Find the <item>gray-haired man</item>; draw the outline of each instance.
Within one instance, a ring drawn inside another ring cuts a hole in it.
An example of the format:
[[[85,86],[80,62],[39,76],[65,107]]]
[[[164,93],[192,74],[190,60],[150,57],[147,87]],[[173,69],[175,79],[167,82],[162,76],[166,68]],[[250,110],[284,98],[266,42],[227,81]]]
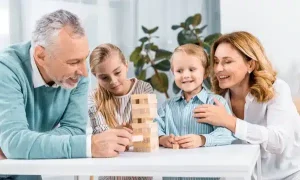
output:
[[[0,54],[0,146],[5,156],[12,159],[32,159],[55,158],[108,157],[117,156],[119,152],[123,152],[131,140],[131,134],[125,130],[115,129],[109,130],[103,133],[91,136],[85,135],[86,122],[88,117],[87,113],[88,73],[86,65],[86,59],[89,53],[88,42],[84,31],[77,17],[73,14],[64,10],[59,10],[44,16],[38,21],[32,37],[31,43],[13,45]],[[13,176],[14,179],[40,179],[40,176]]]

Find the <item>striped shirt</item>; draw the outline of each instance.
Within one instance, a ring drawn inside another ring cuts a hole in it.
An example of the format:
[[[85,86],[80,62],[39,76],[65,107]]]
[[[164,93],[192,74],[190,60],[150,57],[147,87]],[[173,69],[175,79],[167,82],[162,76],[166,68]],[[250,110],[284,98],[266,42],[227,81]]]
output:
[[[131,89],[126,95],[120,96],[114,96],[117,100],[121,108],[117,109],[116,108],[116,113],[115,113],[117,120],[120,125],[124,122],[126,122],[126,123],[131,121],[131,103],[130,99],[132,94],[149,94],[153,93],[153,89],[151,85],[149,83],[139,80],[135,78],[129,79],[134,82],[134,83]],[[94,96],[97,90],[97,89],[91,93],[90,94],[88,99],[88,103],[89,109],[88,111],[93,131],[93,134],[101,133],[109,128],[103,116],[100,112],[97,112],[97,108]],[[100,177],[97,179],[102,180],[150,180],[153,178],[151,177],[120,177],[107,176],[103,177]]]
[[[132,94],[149,94],[153,93],[153,89],[151,85],[149,83],[139,80],[135,79],[137,78],[133,78],[130,80],[134,82],[134,83],[131,89],[126,95],[120,96],[114,96],[117,100],[121,108],[117,109],[116,110],[116,114],[115,112],[117,122],[121,125],[123,122],[127,122],[126,123],[131,121],[131,104],[130,99]],[[93,131],[93,134],[101,133],[109,128],[103,116],[100,112],[97,112],[97,108],[94,96],[97,90],[97,89],[90,93],[88,100],[88,111]]]
[[[205,136],[206,140],[205,147],[213,146],[226,145],[233,143],[231,142],[237,139],[233,136],[232,132],[225,128],[221,127],[215,127],[211,125],[202,123],[198,123],[196,118],[193,117],[193,109],[199,105],[204,104],[214,104],[214,97],[223,104],[228,112],[232,113],[225,99],[218,95],[216,95],[202,88],[202,90],[188,102],[184,98],[182,95],[170,99],[166,101],[158,111],[158,116],[155,120],[159,126],[159,136],[174,134],[176,136],[180,136],[190,134],[196,134]],[[182,179],[187,180],[185,179],[209,180],[220,179],[218,178],[185,178],[165,177],[164,180],[167,179]]]

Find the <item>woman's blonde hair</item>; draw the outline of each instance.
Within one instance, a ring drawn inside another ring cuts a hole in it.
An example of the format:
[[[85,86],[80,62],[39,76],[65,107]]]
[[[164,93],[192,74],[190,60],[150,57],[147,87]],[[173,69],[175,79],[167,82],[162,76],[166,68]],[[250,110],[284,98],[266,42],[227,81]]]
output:
[[[249,61],[254,60],[255,62],[255,66],[253,72],[250,73],[250,78],[249,82],[250,88],[250,93],[256,98],[258,102],[264,102],[268,101],[274,97],[275,93],[273,87],[273,83],[275,82],[277,73],[276,73],[266,55],[263,47],[257,38],[251,34],[243,31],[235,32],[228,34],[223,35],[212,45],[211,52],[211,67],[213,70],[214,62],[215,52],[218,46],[223,43],[228,43],[234,48],[244,57],[245,61]],[[218,81],[212,70],[211,73],[212,89],[216,94],[224,95],[227,89],[220,89]]]
[[[173,65],[172,60],[175,54],[179,52],[182,52],[187,54],[188,55],[194,56],[200,60],[205,71],[205,75],[209,74],[208,73],[209,65],[207,54],[203,48],[204,47],[198,46],[200,45],[190,44],[185,44],[176,48],[173,53],[171,59],[171,68],[173,72]]]
[[[115,113],[116,113],[116,109],[120,108],[118,103],[111,92],[105,89],[98,84],[97,90],[96,91],[94,95],[94,97],[96,104],[97,112],[100,112],[103,116],[106,121],[107,125],[110,127],[116,127],[118,124]],[[127,64],[126,60],[123,54],[120,49],[116,46],[112,44],[106,43],[108,44],[102,44],[96,47],[92,52],[90,56],[90,65],[91,71],[94,76],[96,76],[96,70],[99,64],[110,58],[113,54],[117,54],[119,56],[122,63]]]

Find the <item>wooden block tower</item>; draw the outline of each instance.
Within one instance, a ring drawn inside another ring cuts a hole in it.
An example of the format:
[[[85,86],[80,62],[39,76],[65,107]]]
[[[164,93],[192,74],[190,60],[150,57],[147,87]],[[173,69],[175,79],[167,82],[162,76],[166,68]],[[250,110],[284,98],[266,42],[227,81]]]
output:
[[[132,121],[133,135],[136,136],[142,136],[143,140],[139,142],[133,142],[133,150],[136,152],[151,152],[156,150],[159,148],[158,133],[158,126],[156,122],[152,122],[157,115],[157,102],[156,95],[154,94],[135,94],[131,96],[132,114]]]

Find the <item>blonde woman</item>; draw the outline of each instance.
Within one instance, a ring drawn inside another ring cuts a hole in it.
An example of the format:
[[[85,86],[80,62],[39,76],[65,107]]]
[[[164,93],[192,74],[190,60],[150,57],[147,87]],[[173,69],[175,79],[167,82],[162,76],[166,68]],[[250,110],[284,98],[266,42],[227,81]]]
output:
[[[272,67],[270,62],[266,56],[263,48],[258,39],[249,33],[245,32],[234,32],[222,36],[216,41],[212,47],[211,54],[212,62],[211,66],[213,70],[211,75],[214,92],[224,96],[233,111],[233,116],[227,113],[222,105],[216,101],[217,106],[211,105],[200,105],[194,111],[194,116],[198,118],[198,123],[208,123],[217,126],[222,126],[227,128],[232,131],[237,138],[251,144],[259,144],[261,148],[262,172],[263,179],[270,180],[300,180],[300,119],[295,106],[292,100],[290,89],[286,83],[276,77],[276,73]]]
[[[89,115],[94,134],[101,133],[109,129],[118,127],[131,121],[131,109],[130,96],[133,94],[142,94],[153,93],[153,88],[149,83],[133,78],[127,78],[128,66],[126,59],[120,49],[114,45],[110,44],[102,44],[95,48],[90,55],[90,66],[92,74],[97,78],[98,83],[98,87],[90,94],[88,103],[89,107]],[[99,177],[99,179],[147,179],[151,179],[153,178],[139,177]]]

